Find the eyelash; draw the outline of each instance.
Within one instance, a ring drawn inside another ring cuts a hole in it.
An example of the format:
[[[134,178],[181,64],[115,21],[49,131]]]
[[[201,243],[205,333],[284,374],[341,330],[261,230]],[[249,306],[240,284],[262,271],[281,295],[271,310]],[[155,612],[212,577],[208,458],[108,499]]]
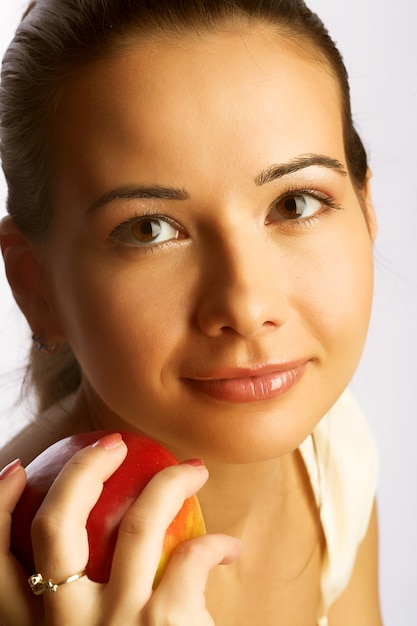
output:
[[[322,215],[330,211],[343,209],[343,207],[332,199],[329,195],[309,188],[302,188],[294,186],[289,188],[278,196],[269,206],[268,210],[268,214],[281,202],[288,198],[295,197],[307,196],[321,203],[326,207],[322,210],[308,217],[297,217],[279,220],[272,220],[268,223],[278,224],[280,228],[308,228],[318,221]],[[146,218],[163,221],[179,231],[183,231],[181,225],[169,216],[162,213],[157,213],[150,211],[145,211],[140,214],[136,213],[135,215],[116,226],[112,231],[108,237],[108,243],[110,247],[117,247],[123,245],[130,247],[145,254],[150,251],[154,252],[163,247],[165,247],[176,240],[167,240],[160,242],[150,243],[150,246],[145,245],[139,246],[124,244],[121,240],[122,235],[126,233],[132,225]]]
[[[329,211],[343,210],[343,206],[337,202],[327,194],[308,188],[293,186],[291,186],[270,204],[269,208],[269,212],[281,202],[288,198],[306,196],[319,202],[325,206],[325,208],[310,216],[306,217],[299,217],[290,219],[276,220],[275,223],[278,223],[281,228],[307,228],[317,222],[325,214]]]
[[[130,227],[138,222],[148,219],[160,220],[165,222],[174,228],[183,232],[183,228],[174,220],[169,216],[162,213],[156,213],[152,211],[145,211],[140,214],[137,213],[132,217],[116,226],[112,231],[108,237],[108,242],[110,247],[116,247],[123,245],[141,252],[145,254],[150,251],[155,251],[172,242],[172,240],[167,240],[160,243],[153,243],[148,246],[145,245],[139,246],[124,244],[121,240],[122,235],[129,231]]]

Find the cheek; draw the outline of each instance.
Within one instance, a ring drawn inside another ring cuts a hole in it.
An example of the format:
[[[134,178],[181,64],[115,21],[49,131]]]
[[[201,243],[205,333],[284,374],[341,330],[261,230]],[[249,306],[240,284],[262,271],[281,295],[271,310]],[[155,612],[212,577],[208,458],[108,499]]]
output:
[[[70,266],[65,263],[56,274],[66,285],[65,293],[59,290],[58,308],[66,339],[71,345],[87,378],[101,385],[116,385],[115,372],[123,373],[118,379],[133,384],[158,376],[183,330],[187,314],[183,304],[190,300],[178,289],[173,289],[173,277],[169,272],[141,271],[133,259],[130,269],[122,269],[115,260],[110,263],[81,252],[75,256],[77,261]]]
[[[340,359],[346,361],[346,366],[355,368],[362,352],[367,332],[372,304],[373,286],[373,267],[372,244],[366,228],[355,229],[355,237],[350,234],[340,234],[328,241],[323,255],[317,256],[320,260],[313,264],[314,270],[302,287],[310,295],[308,316],[314,332],[319,335],[327,353],[340,355]]]

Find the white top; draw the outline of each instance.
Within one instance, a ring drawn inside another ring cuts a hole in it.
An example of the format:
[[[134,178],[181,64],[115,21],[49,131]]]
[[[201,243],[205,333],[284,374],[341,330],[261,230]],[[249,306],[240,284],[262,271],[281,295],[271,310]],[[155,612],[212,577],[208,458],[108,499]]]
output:
[[[327,617],[328,609],[345,588],[349,582],[359,545],[366,534],[376,491],[378,468],[377,452],[363,413],[350,393],[346,391],[299,448],[309,475],[317,504],[320,509],[320,517],[326,542],[321,579],[321,604],[317,626],[327,626],[328,622]]]

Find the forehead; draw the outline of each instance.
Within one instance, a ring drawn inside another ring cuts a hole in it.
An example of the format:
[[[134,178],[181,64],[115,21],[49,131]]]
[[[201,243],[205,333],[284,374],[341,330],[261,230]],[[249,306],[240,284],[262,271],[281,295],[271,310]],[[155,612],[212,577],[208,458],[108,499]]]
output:
[[[99,159],[103,172],[115,165],[130,167],[133,158],[144,174],[152,166],[152,177],[166,176],[168,170],[173,177],[179,176],[181,167],[213,168],[216,163],[227,163],[229,168],[246,166],[261,168],[270,163],[273,152],[275,162],[310,152],[327,153],[332,150],[334,156],[343,160],[343,135],[340,94],[337,81],[326,64],[302,48],[300,43],[279,36],[264,27],[247,31],[223,31],[195,37],[169,38],[160,41],[150,40],[126,46],[115,54],[86,67],[67,86],[60,111],[56,136],[59,163],[63,167],[76,157],[80,173]]]

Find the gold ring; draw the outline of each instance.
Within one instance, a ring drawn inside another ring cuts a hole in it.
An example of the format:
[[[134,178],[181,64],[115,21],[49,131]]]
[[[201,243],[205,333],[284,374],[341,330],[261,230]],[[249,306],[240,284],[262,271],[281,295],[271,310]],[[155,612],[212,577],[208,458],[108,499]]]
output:
[[[53,593],[57,591],[59,587],[65,584],[73,582],[77,580],[86,575],[86,570],[77,573],[70,576],[65,580],[59,583],[56,583],[51,579],[44,580],[43,576],[39,573],[33,575],[29,577],[28,582],[30,587],[32,591],[35,595],[39,596],[46,592]]]

